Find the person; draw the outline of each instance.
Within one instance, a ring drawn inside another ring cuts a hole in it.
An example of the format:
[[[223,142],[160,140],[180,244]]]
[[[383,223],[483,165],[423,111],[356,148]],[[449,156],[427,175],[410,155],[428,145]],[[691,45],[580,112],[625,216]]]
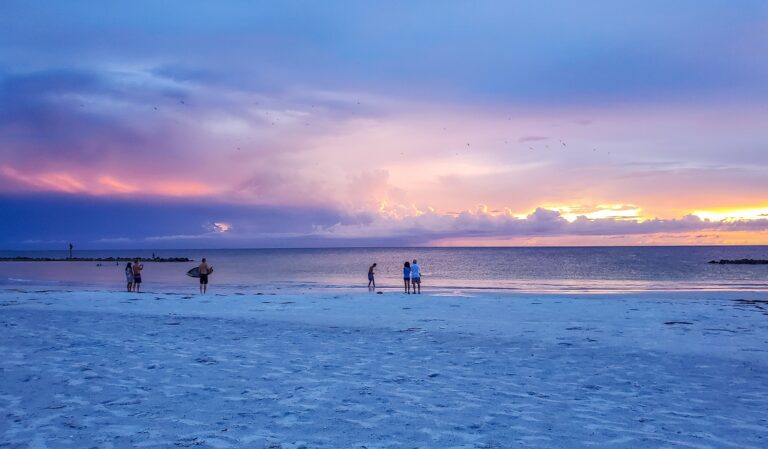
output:
[[[420,294],[421,277],[420,268],[418,264],[416,259],[414,259],[411,265],[411,282],[414,295],[417,294],[417,287],[418,289],[418,294]]]
[[[134,278],[131,261],[129,261],[126,266],[124,272],[125,270],[125,274],[127,283],[127,292],[131,292],[133,288],[133,278]]]
[[[376,286],[375,283],[374,274],[374,270],[377,265],[378,264],[374,263],[369,267],[368,274],[368,286],[369,290],[375,290]]]
[[[141,272],[143,269],[143,264],[141,264],[139,258],[135,258],[132,268],[133,274],[133,284],[135,292],[140,292],[140,286],[142,281]]]
[[[205,294],[207,291],[208,280],[208,276],[212,269],[207,263],[206,258],[202,258],[202,260],[199,266],[200,292],[201,294]]]
[[[406,261],[404,264],[403,272],[404,288],[406,293],[410,295],[410,285],[411,267],[410,262]]]

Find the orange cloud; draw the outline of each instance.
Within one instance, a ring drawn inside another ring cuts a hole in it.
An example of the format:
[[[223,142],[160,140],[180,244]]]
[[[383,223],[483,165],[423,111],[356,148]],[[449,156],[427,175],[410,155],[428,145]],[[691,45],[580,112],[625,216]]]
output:
[[[502,247],[517,246],[662,246],[736,245],[768,245],[768,231],[702,231],[694,233],[670,233],[627,235],[572,235],[550,236],[516,236],[508,238],[451,238],[439,239],[429,242],[430,245],[447,247],[458,246]]]
[[[98,182],[104,186],[108,187],[112,192],[121,193],[132,193],[138,191],[137,187],[123,183],[115,178],[110,176],[103,176],[98,179]]]
[[[152,193],[161,195],[174,196],[200,196],[212,194],[216,191],[208,186],[197,182],[175,181],[164,181],[151,186]]]
[[[209,195],[217,191],[211,187],[200,182],[175,180],[145,183],[130,184],[110,175],[102,175],[95,179],[84,176],[77,177],[71,174],[62,172],[47,172],[26,174],[10,166],[4,165],[0,167],[0,175],[21,185],[22,189],[71,193],[78,193],[98,195],[116,194],[139,194],[180,197]]]
[[[230,231],[232,227],[232,225],[228,223],[220,222],[214,222],[212,226],[215,233],[225,233]]]
[[[67,173],[55,172],[44,173],[33,175],[25,175],[9,166],[3,166],[0,171],[4,176],[27,185],[38,190],[45,190],[72,193],[84,192],[87,190],[85,185],[75,178]]]
[[[44,185],[50,186],[53,190],[57,190],[69,193],[74,193],[86,191],[86,187],[79,181],[70,175],[65,173],[47,173],[38,175],[38,181]]]

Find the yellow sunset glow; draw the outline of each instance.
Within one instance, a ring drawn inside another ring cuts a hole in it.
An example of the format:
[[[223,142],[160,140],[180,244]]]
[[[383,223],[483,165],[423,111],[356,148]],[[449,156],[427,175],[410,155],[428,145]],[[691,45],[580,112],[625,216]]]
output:
[[[619,204],[576,205],[565,205],[549,204],[542,206],[545,209],[558,211],[565,220],[572,222],[581,216],[591,220],[600,219],[639,220],[643,218],[641,215],[642,209],[636,205],[617,203]],[[521,217],[520,213],[514,216]],[[521,218],[525,218],[524,214]]]
[[[691,213],[695,215],[704,220],[717,221],[730,221],[747,220],[768,219],[768,207],[760,207],[756,208],[728,209],[722,209],[706,211],[697,211]]]

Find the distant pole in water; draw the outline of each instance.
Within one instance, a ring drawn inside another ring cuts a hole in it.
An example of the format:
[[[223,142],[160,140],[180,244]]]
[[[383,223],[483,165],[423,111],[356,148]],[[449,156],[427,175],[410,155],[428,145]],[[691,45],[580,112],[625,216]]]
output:
[[[69,258],[71,259],[73,257],[72,254],[73,248],[73,244],[71,243],[69,243]]]

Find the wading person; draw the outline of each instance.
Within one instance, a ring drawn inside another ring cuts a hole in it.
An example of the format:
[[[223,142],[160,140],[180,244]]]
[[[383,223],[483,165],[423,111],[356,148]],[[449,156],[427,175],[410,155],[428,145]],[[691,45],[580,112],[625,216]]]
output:
[[[140,292],[140,287],[142,280],[141,272],[143,269],[143,264],[141,264],[139,258],[135,258],[132,266],[133,278],[133,286],[135,292]]]
[[[132,266],[131,262],[127,262],[127,264],[124,270],[127,283],[127,292],[131,292],[133,288],[133,278],[134,278]]]
[[[410,262],[406,261],[404,264],[403,272],[404,288],[405,293],[410,294],[410,287],[411,267]]]
[[[207,293],[208,277],[211,271],[211,267],[209,267],[205,258],[203,258],[199,266],[200,293],[203,294]]]
[[[369,267],[368,274],[368,286],[369,290],[375,290],[376,287],[375,282],[374,274],[374,270],[377,265],[378,264],[374,263]]]
[[[411,284],[414,294],[416,294],[418,288],[418,294],[420,294],[421,277],[420,272],[420,267],[415,258],[411,265]]]

